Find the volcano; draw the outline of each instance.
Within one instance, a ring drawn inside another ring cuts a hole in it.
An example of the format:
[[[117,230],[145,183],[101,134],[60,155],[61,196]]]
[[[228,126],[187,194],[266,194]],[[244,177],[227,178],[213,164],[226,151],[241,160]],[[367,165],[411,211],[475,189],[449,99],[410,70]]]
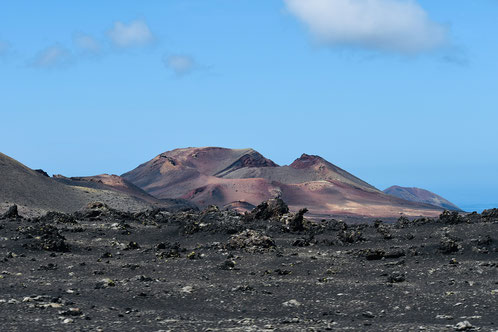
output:
[[[381,217],[418,216],[435,216],[441,213],[442,207],[407,200],[386,194],[364,181],[318,156],[304,154],[289,165],[281,166],[252,149],[230,149],[218,147],[176,149],[160,154],[151,160],[122,175],[121,177],[159,199],[178,198],[189,200],[201,208],[211,205],[223,207],[234,207],[239,210],[254,206],[272,197],[280,197],[288,204],[291,211],[296,211],[305,207],[309,209],[309,214],[314,217],[343,216]]]

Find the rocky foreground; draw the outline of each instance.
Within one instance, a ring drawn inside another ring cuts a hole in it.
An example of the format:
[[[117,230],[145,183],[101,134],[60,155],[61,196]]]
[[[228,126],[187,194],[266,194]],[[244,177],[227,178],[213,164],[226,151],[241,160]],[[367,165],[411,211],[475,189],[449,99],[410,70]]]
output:
[[[168,331],[224,330],[235,331],[322,331],[326,330],[377,331],[498,331],[498,209],[465,215],[445,212],[437,219],[399,219],[395,224],[378,221],[354,225],[335,220],[309,221],[304,218],[306,209],[292,215],[281,200],[270,200],[246,215],[211,207],[201,212],[195,211],[174,213],[157,210],[138,213],[124,213],[97,202],[74,214],[50,213],[40,218],[26,219],[13,207],[0,218],[0,324],[2,331]]]

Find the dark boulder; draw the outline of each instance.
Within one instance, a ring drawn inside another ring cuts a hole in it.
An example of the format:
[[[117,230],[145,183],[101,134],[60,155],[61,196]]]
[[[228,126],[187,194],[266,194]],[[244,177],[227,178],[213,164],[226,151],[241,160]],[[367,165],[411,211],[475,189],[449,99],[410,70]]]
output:
[[[70,251],[70,246],[66,242],[65,237],[61,235],[60,231],[54,226],[42,223],[36,223],[35,225],[26,227],[19,230],[21,233],[25,234],[27,239],[30,239],[30,242],[25,244],[25,246],[31,249],[40,249],[49,251],[62,252],[66,252]]]
[[[288,224],[289,228],[289,230],[294,231],[302,231],[305,229],[304,224],[304,214],[308,212],[308,208],[303,208],[291,218]]]
[[[253,230],[248,229],[244,231],[231,237],[228,243],[227,247],[230,249],[245,249],[246,251],[253,252],[267,250],[275,247],[275,243],[273,239],[263,233]]]
[[[19,217],[20,217],[18,213],[18,209],[17,205],[12,205],[8,210],[8,211],[3,214],[1,218],[4,219],[16,219]]]
[[[280,198],[273,198],[260,204],[253,210],[247,215],[247,219],[252,220],[279,220],[284,214],[289,213],[289,209],[286,203]]]
[[[449,224],[457,224],[465,222],[465,219],[456,211],[450,211],[446,210],[439,216],[439,220],[444,223]]]
[[[489,222],[495,221],[494,222],[498,221],[498,209],[487,209],[489,210],[484,210],[481,215],[484,221]]]
[[[44,176],[47,177],[49,177],[49,174],[43,170],[41,169],[35,169],[37,170],[33,170],[38,173],[39,173]]]

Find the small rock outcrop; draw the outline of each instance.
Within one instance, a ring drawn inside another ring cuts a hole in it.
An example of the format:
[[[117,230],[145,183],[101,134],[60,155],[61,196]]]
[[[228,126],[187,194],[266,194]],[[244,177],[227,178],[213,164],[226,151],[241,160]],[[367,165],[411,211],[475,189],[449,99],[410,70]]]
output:
[[[228,243],[227,247],[231,249],[243,249],[250,252],[262,251],[270,249],[275,247],[275,243],[273,239],[263,233],[253,230],[248,229],[231,237]]]
[[[46,177],[50,177],[49,174],[42,169],[35,169],[34,171],[41,174],[42,175]]]
[[[8,211],[3,214],[0,219],[15,219],[19,217],[20,217],[18,213],[18,209],[17,205],[12,205],[8,210]]]
[[[259,204],[254,210],[249,213],[248,219],[255,220],[278,220],[285,214],[289,213],[289,209],[287,204],[280,198],[276,197],[278,198],[273,198]]]

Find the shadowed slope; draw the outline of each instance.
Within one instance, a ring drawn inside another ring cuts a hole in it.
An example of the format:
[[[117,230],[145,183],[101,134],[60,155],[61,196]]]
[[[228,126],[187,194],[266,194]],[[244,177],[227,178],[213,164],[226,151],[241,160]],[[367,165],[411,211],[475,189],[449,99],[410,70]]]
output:
[[[142,201],[126,194],[117,192],[113,190],[108,190],[67,185],[59,182],[27,167],[15,160],[1,153],[0,154],[0,202],[4,208],[9,204],[16,204],[21,206],[21,210],[27,210],[37,213],[41,213],[47,210],[54,210],[67,212],[71,212],[80,209],[90,202],[95,201],[101,201],[112,207],[130,211],[146,209],[150,206]]]
[[[159,200],[133,184],[117,175],[101,174],[101,175],[81,177],[72,177],[68,178],[60,175],[55,175],[54,178],[59,182],[71,185],[102,189],[112,189],[143,200],[150,203],[157,203]]]
[[[342,169],[330,163],[318,156],[303,154],[300,158],[296,159],[292,164],[288,166],[259,168],[260,167],[246,167],[235,170],[222,177],[235,179],[238,178],[263,178],[285,184],[295,184],[313,181],[337,181],[348,184],[354,187],[372,191],[379,192],[379,190]]]
[[[59,175],[53,177],[58,181],[73,186],[92,188],[106,190],[111,190],[126,194],[149,204],[154,207],[171,211],[196,209],[196,205],[184,199],[159,199],[151,195],[128,181],[117,175],[101,174],[101,175],[81,177],[73,177],[69,178]]]

